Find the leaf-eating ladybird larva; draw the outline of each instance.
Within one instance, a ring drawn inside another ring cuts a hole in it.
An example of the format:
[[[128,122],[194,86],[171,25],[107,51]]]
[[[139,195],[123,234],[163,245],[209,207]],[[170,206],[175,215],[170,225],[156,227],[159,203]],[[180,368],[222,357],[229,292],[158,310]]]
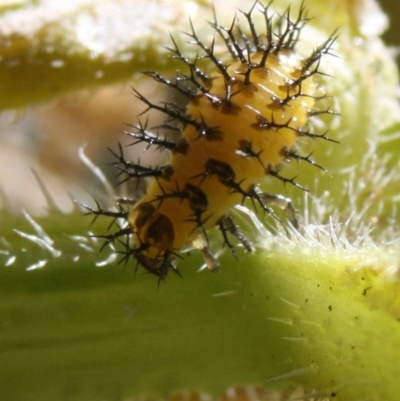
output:
[[[218,24],[216,17],[212,25],[217,37],[226,48],[227,60],[222,61],[216,54],[214,41],[208,46],[198,38],[194,26],[189,34],[191,44],[197,47],[201,54],[193,60],[184,55],[173,38],[170,50],[174,58],[180,60],[188,70],[188,74],[178,73],[172,82],[152,70],[145,73],[158,82],[171,88],[187,98],[187,106],[183,109],[173,103],[154,104],[135,90],[135,95],[151,110],[158,110],[166,115],[165,128],[175,130],[178,126],[183,136],[176,142],[152,134],[144,123],[133,127],[134,132],[124,132],[138,143],[143,142],[150,146],[157,146],[171,153],[168,164],[157,168],[150,168],[125,160],[121,147],[115,166],[130,179],[152,177],[146,194],[129,209],[116,212],[88,208],[95,216],[104,215],[123,220],[126,224],[117,233],[101,236],[106,239],[106,244],[125,236],[126,243],[125,261],[132,256],[148,271],[163,280],[170,270],[177,272],[176,259],[182,249],[194,244],[200,249],[209,268],[216,271],[218,263],[208,247],[207,231],[216,226],[221,230],[224,241],[232,250],[227,234],[234,235],[249,252],[252,246],[236,225],[230,211],[247,198],[271,213],[270,205],[286,209],[292,222],[296,226],[295,214],[290,200],[282,196],[263,193],[257,186],[269,174],[286,181],[294,182],[279,176],[277,168],[284,159],[291,157],[311,162],[307,157],[302,157],[292,150],[301,136],[331,140],[323,134],[315,134],[305,127],[311,115],[331,112],[316,110],[315,105],[322,96],[314,77],[319,71],[320,59],[329,53],[335,40],[334,34],[303,59],[295,52],[302,30],[308,21],[302,5],[296,18],[292,19],[289,9],[284,15],[270,15],[269,7],[256,2],[248,13],[242,12],[247,23],[243,27],[235,18],[229,29]],[[255,12],[261,12],[265,20],[265,31],[259,33],[253,21]],[[207,59],[213,69],[208,72],[201,68],[199,60]]]

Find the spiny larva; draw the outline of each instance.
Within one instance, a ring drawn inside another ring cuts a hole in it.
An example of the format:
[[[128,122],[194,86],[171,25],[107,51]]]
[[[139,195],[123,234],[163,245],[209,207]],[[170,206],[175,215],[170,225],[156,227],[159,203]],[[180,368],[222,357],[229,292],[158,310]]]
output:
[[[242,25],[235,16],[230,27],[221,26],[216,19],[210,24],[216,36],[209,45],[200,40],[191,22],[190,44],[198,48],[199,56],[192,58],[185,56],[173,38],[170,50],[174,58],[182,62],[188,72],[178,72],[172,81],[153,71],[146,71],[146,75],[184,96],[188,100],[185,108],[171,102],[155,104],[135,90],[135,95],[147,106],[147,110],[158,110],[166,115],[165,129],[180,130],[181,138],[175,142],[153,134],[143,122],[133,127],[134,131],[124,133],[135,139],[133,144],[144,143],[170,152],[169,162],[163,166],[152,168],[126,160],[121,148],[114,165],[129,179],[135,180],[151,177],[145,196],[132,202],[128,211],[121,204],[119,211],[88,208],[95,216],[104,215],[124,222],[119,230],[113,234],[97,236],[107,239],[105,245],[125,237],[124,261],[132,257],[149,272],[164,280],[170,270],[178,273],[176,259],[182,250],[194,244],[200,250],[209,269],[215,270],[220,266],[209,248],[207,232],[214,227],[219,227],[225,244],[233,250],[228,235],[235,237],[249,251],[253,250],[250,243],[235,224],[231,210],[248,198],[270,214],[272,205],[284,209],[293,225],[298,225],[291,201],[283,196],[261,192],[259,185],[267,175],[271,175],[291,184],[295,181],[282,177],[277,169],[285,159],[292,158],[313,163],[308,157],[297,154],[294,147],[300,137],[330,139],[323,134],[316,134],[307,126],[310,116],[331,111],[318,109],[318,101],[326,96],[314,79],[319,72],[320,59],[329,54],[335,39],[334,34],[303,58],[296,52],[302,30],[308,21],[303,4],[294,20],[289,11],[281,15],[270,13],[270,7],[256,2],[249,12],[240,12],[246,22]],[[261,12],[266,26],[260,32],[254,22],[255,12]],[[225,53],[216,55],[216,40],[225,47]],[[204,59],[210,66],[203,69]]]

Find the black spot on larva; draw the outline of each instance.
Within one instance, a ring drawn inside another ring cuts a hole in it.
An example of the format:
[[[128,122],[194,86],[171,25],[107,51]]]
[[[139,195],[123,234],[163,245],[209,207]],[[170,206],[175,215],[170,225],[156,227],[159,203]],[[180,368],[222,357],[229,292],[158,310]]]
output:
[[[288,151],[287,147],[283,147],[279,152],[279,155],[283,157],[287,157],[288,153]]]
[[[203,211],[207,209],[208,205],[208,200],[206,194],[198,187],[189,183],[185,183],[185,191],[187,192],[189,201],[190,202],[190,206],[192,210],[196,210]]]
[[[234,171],[229,164],[225,163],[225,162],[214,159],[208,159],[205,164],[205,169],[204,176],[206,177],[214,175],[218,177],[220,183],[224,185],[229,187],[231,186],[231,182],[235,179],[235,175]]]
[[[162,174],[161,178],[167,181],[169,181],[173,175],[174,173],[174,169],[172,165],[171,164],[167,164],[162,167]]]
[[[243,139],[239,141],[239,149],[238,147],[239,154],[243,156],[244,157],[253,157],[254,155],[254,153],[252,149],[252,143],[249,141]]]
[[[241,155],[243,157],[257,157],[252,148],[252,143],[249,141],[245,140],[241,140],[239,141],[238,154]]]
[[[186,154],[189,148],[189,144],[183,137],[176,142],[176,145],[174,149],[175,152],[183,154]]]
[[[281,128],[285,128],[289,127],[289,124],[290,120],[284,123],[277,123],[273,121],[270,121],[264,117],[260,115],[257,115],[256,118],[257,122],[252,124],[251,123],[251,127],[257,130],[276,130]]]
[[[242,86],[240,90],[240,95],[248,99],[249,99],[253,98],[256,92],[258,92],[258,88],[254,85],[250,83],[246,85],[242,85]]]
[[[209,141],[222,141],[224,136],[224,134],[220,129],[216,128],[208,127],[204,125],[200,127],[199,132],[199,136],[204,138]]]
[[[270,103],[266,104],[266,106],[269,110],[276,111],[284,110],[284,106],[285,106],[283,99],[280,98],[275,96],[272,96],[271,99],[272,100]]]
[[[221,104],[220,109],[222,114],[229,115],[239,115],[242,109],[241,107],[231,101],[225,101]]]
[[[155,210],[156,210],[154,206],[148,202],[144,202],[137,205],[136,209],[137,211],[138,217],[135,222],[135,225],[137,229],[139,229],[145,226],[152,217],[154,214]]]
[[[153,245],[161,246],[164,249],[171,249],[172,247],[175,235],[174,230],[172,223],[169,218],[161,214],[156,214],[153,221],[149,225],[147,230],[146,241]]]

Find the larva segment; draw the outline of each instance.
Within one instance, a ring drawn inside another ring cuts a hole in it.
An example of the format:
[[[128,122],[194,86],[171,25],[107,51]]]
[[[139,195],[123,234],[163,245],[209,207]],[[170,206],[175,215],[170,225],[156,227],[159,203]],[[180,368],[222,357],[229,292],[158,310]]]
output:
[[[178,125],[183,137],[175,143],[154,135],[147,130],[147,125],[134,127],[134,132],[126,133],[135,139],[133,144],[141,142],[170,151],[172,155],[167,165],[152,170],[124,160],[121,148],[116,167],[129,178],[153,177],[145,196],[134,205],[127,218],[132,234],[132,244],[126,253],[135,257],[147,270],[163,279],[170,269],[176,271],[175,255],[192,244],[199,243],[206,262],[213,271],[219,265],[208,247],[207,231],[216,226],[220,228],[225,242],[229,248],[233,248],[227,237],[228,232],[238,239],[248,251],[252,246],[233,222],[230,212],[234,206],[249,198],[270,213],[270,205],[286,209],[293,224],[297,224],[291,201],[278,195],[262,194],[257,187],[266,175],[272,175],[286,182],[295,184],[293,179],[283,178],[277,171],[284,158],[293,157],[313,163],[308,157],[298,156],[292,149],[300,136],[329,138],[305,129],[310,116],[321,111],[313,109],[322,93],[314,80],[321,58],[329,53],[335,39],[333,36],[303,59],[295,51],[302,29],[307,22],[304,7],[300,9],[298,16],[292,20],[289,11],[280,17],[269,16],[268,7],[256,2],[248,13],[243,13],[248,27],[241,26],[235,19],[229,29],[221,26],[216,21],[211,25],[226,46],[230,59],[223,63],[214,52],[215,41],[208,45],[199,39],[192,24],[191,41],[203,54],[192,61],[182,53],[174,40],[171,53],[189,69],[188,75],[180,73],[171,81],[152,71],[145,74],[187,97],[189,101],[185,110],[172,103],[154,104],[135,90],[136,96],[146,104],[149,110],[158,110],[166,115],[166,128],[175,129]],[[253,21],[253,14],[258,8],[265,18],[266,32],[258,32]],[[212,68],[207,73],[199,67],[199,58],[208,58]]]

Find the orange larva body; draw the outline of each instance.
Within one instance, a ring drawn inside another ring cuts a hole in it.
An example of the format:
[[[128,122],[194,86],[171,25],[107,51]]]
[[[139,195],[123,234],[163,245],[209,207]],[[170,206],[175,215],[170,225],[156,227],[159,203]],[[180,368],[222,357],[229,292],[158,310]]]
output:
[[[168,165],[153,169],[124,160],[122,149],[115,166],[130,178],[153,177],[145,196],[138,200],[130,211],[113,212],[93,211],[96,215],[103,214],[125,220],[127,224],[119,232],[106,236],[108,243],[121,236],[128,236],[126,259],[132,256],[150,272],[163,279],[170,269],[176,271],[175,257],[183,249],[194,244],[201,249],[209,268],[217,268],[217,263],[207,246],[207,231],[216,226],[220,228],[225,242],[232,248],[227,239],[227,232],[232,233],[249,251],[252,247],[235,225],[230,214],[232,208],[248,198],[270,212],[269,203],[286,209],[293,214],[293,209],[289,200],[278,195],[262,194],[257,185],[269,174],[290,182],[278,175],[277,168],[284,159],[294,157],[310,162],[308,158],[291,151],[300,136],[328,138],[304,128],[313,113],[324,113],[314,107],[322,93],[314,79],[321,58],[330,51],[334,38],[330,38],[303,60],[296,54],[296,46],[301,30],[307,22],[302,7],[296,19],[292,20],[288,11],[285,15],[274,18],[268,15],[268,7],[256,2],[250,12],[244,14],[247,20],[249,36],[238,23],[226,29],[214,21],[213,28],[225,44],[229,57],[224,63],[214,55],[214,44],[208,47],[200,41],[192,26],[191,43],[200,48],[202,56],[192,60],[183,55],[174,41],[171,51],[189,70],[189,74],[178,73],[173,83],[152,70],[145,74],[188,97],[187,107],[182,108],[173,103],[154,104],[137,92],[137,96],[151,109],[163,112],[168,118],[164,127],[182,132],[182,138],[175,143],[153,135],[144,125],[134,126],[135,131],[125,133],[135,139],[135,143],[142,142],[172,151]],[[252,13],[257,5],[264,16],[267,30],[258,34],[252,19]],[[198,66],[198,60],[207,58],[214,69],[209,75]]]
[[[232,64],[226,69],[232,80],[228,83],[230,92],[235,94],[229,104],[225,102],[227,89],[224,78],[220,73],[215,73],[211,78],[209,93],[215,99],[213,104],[203,93],[198,93],[187,107],[187,116],[196,121],[201,121],[206,127],[217,127],[216,132],[200,135],[197,128],[188,124],[183,130],[182,135],[187,144],[185,152],[173,152],[169,162],[173,174],[153,180],[147,191],[147,195],[141,199],[131,213],[129,219],[137,243],[147,243],[152,246],[142,254],[157,265],[162,262],[165,252],[172,253],[190,245],[199,236],[203,236],[203,231],[214,227],[236,205],[242,202],[243,194],[223,181],[225,172],[211,174],[205,177],[207,166],[213,160],[232,169],[234,182],[238,184],[243,192],[248,193],[264,179],[270,167],[274,168],[283,160],[286,150],[291,149],[298,139],[298,130],[306,124],[309,111],[313,109],[316,86],[311,77],[301,83],[303,96],[295,98],[283,106],[278,103],[289,94],[299,93],[299,84],[294,84],[301,73],[302,62],[292,51],[282,52],[277,56],[271,56],[264,67],[254,70],[250,75],[251,84],[244,85],[243,66],[239,61]],[[198,189],[204,195],[203,203],[180,197],[166,198],[163,194],[171,194],[185,190],[188,186]],[[271,121],[283,127],[261,127],[266,121]],[[249,146],[254,154],[259,154],[258,158],[246,156]],[[256,63],[262,56],[255,54],[252,61]],[[200,210],[198,221],[194,216],[196,208]],[[152,206],[154,210],[150,213],[143,205]],[[291,59],[289,68],[287,59]]]

